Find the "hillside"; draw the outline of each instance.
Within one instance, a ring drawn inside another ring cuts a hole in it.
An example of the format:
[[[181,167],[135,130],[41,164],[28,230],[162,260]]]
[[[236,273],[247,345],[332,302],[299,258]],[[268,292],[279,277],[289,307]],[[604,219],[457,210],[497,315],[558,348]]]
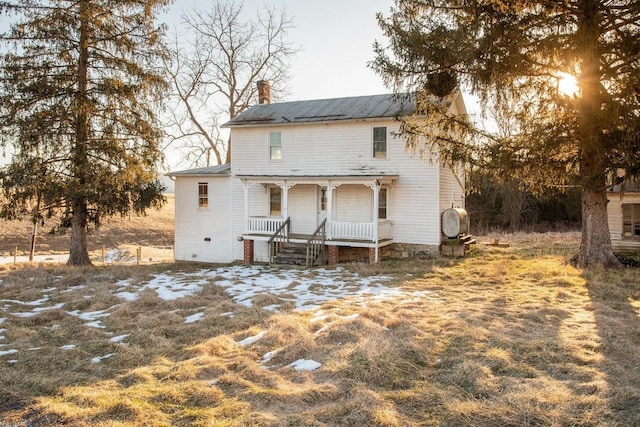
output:
[[[106,219],[98,229],[91,230],[88,241],[90,251],[100,251],[104,247],[106,251],[140,246],[147,247],[168,247],[173,245],[173,226],[175,202],[174,194],[166,194],[167,203],[159,210],[149,210],[145,216],[132,215],[123,217],[118,216]],[[17,246],[19,255],[28,255],[32,229],[32,224],[29,220],[17,221],[8,221],[0,220],[0,255],[5,257],[13,254]],[[69,248],[69,233],[61,234],[51,234],[50,232],[57,224],[57,219],[53,218],[46,221],[44,227],[39,227],[36,248],[36,254],[42,255],[61,254],[67,253]]]

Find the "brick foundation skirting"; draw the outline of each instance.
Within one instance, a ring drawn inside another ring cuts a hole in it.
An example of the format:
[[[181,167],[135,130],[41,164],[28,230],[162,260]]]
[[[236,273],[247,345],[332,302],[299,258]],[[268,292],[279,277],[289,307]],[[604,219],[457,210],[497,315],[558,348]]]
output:
[[[331,245],[327,247],[328,257],[328,264],[330,265],[334,265],[339,263],[340,262],[339,255],[339,248],[340,247]]]
[[[252,240],[245,240],[243,241],[244,245],[244,257],[243,261],[244,265],[249,265],[253,264],[254,260],[254,241]]]

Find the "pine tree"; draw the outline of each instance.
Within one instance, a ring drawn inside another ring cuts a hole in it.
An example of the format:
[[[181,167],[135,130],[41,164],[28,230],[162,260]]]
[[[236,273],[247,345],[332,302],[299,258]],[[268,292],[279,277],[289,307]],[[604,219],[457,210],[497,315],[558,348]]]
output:
[[[145,209],[163,203],[162,186],[157,179],[157,167],[162,157],[159,147],[161,133],[156,117],[157,107],[167,86],[161,70],[160,55],[165,54],[160,40],[165,28],[154,24],[155,16],[170,0],[133,1],[129,0],[17,0],[0,2],[0,14],[18,17],[1,39],[4,52],[0,60],[0,144],[12,147],[14,154],[10,165],[1,170],[4,217],[16,217],[27,212],[37,218],[42,212],[60,215],[62,227],[71,227],[69,265],[90,265],[87,244],[89,226],[99,226],[101,218],[114,214],[143,213]]]
[[[573,172],[580,176],[582,207],[582,239],[577,261],[580,266],[600,265],[613,266],[619,265],[613,254],[608,230],[606,189],[608,176],[618,169],[625,169],[628,176],[637,175],[640,169],[640,2],[630,0],[571,0],[563,1],[537,0],[422,0],[410,1],[397,0],[388,19],[379,14],[379,22],[390,42],[390,47],[375,44],[376,58],[372,65],[396,91],[410,90],[440,96],[447,95],[458,87],[464,87],[477,94],[484,108],[491,107],[514,118],[517,124],[508,138],[477,131],[434,107],[424,107],[439,114],[438,129],[458,130],[462,136],[483,136],[471,144],[461,144],[462,137],[446,139],[432,129],[422,128],[407,120],[402,127],[412,143],[417,144],[412,136],[426,135],[430,144],[439,149],[444,159],[470,161],[487,168],[500,168],[503,172],[518,178],[530,187],[563,184]],[[562,92],[562,84],[571,75],[576,76],[579,93]]]

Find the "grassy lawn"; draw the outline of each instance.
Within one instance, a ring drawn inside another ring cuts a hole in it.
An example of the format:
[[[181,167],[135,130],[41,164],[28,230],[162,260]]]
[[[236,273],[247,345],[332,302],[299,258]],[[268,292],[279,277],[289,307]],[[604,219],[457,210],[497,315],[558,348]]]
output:
[[[341,269],[289,272],[195,265],[107,266],[84,270],[48,265],[37,267],[5,267],[0,277],[0,425],[144,425],[389,426],[460,425],[491,426],[640,425],[640,269],[580,271],[566,264],[576,246],[547,241],[507,248],[480,247],[460,260],[388,261],[377,266],[351,265]],[[319,304],[300,305],[300,298],[317,295]]]

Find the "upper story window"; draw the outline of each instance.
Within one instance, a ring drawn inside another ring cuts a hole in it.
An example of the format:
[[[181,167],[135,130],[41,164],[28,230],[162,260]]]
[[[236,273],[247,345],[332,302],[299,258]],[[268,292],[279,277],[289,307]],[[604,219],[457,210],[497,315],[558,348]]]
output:
[[[632,239],[640,239],[640,204],[622,204],[623,222],[623,227],[622,234],[623,238]]]
[[[373,127],[373,158],[387,158],[387,127]]]
[[[269,160],[282,160],[282,131],[273,131],[269,133]]]
[[[204,183],[200,182],[202,183],[198,183],[198,207],[201,208],[207,208],[208,206],[208,183],[204,182]]]
[[[282,191],[280,187],[269,187],[269,214],[273,216],[280,216],[282,211],[282,203],[281,205],[282,197]]]
[[[387,219],[387,189],[383,189],[385,188],[379,190],[378,209],[378,218],[381,219]]]

